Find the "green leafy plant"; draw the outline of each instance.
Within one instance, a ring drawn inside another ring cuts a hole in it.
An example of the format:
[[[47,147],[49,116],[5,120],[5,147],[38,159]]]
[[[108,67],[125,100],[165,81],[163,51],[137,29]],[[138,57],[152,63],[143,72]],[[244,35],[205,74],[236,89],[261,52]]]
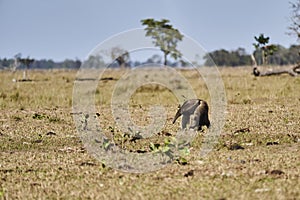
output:
[[[103,146],[105,150],[108,150],[111,145],[110,141],[108,140],[110,139],[104,139],[103,142]]]
[[[177,161],[178,163],[183,165],[187,164],[187,156],[190,155],[190,151],[188,147],[182,144],[186,142],[178,143],[178,142],[176,138],[172,137],[168,138],[165,138],[163,144],[156,143],[152,143],[152,141],[149,146],[150,150],[155,153],[162,153],[166,155],[171,159],[173,159]]]
[[[48,119],[50,123],[51,122],[60,122],[61,120],[60,118],[56,117],[52,117],[42,114],[36,113],[34,114],[33,114],[32,118],[38,120]]]
[[[34,119],[41,120],[47,118],[47,116],[42,114],[35,113],[32,117]]]
[[[5,190],[6,189],[2,188],[0,190],[0,197],[2,198],[4,196]]]

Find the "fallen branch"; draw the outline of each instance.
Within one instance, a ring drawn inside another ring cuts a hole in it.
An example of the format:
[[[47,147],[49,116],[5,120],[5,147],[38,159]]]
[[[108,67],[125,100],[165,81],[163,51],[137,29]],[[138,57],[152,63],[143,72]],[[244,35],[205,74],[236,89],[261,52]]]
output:
[[[280,69],[267,71],[263,72],[259,71],[257,67],[257,63],[254,56],[252,54],[251,57],[253,64],[253,75],[256,76],[269,76],[274,75],[289,74],[291,76],[296,76],[300,74],[300,63],[298,64],[294,67],[290,69]]]
[[[299,74],[293,70],[295,68],[291,69],[286,70],[288,69],[276,70],[268,71],[264,72],[260,72],[257,68],[258,67],[254,67],[253,70],[254,77],[255,76],[269,76],[274,75],[289,74],[291,76],[296,76]]]
[[[300,63],[299,63],[293,68],[293,72],[299,75],[300,73]]]

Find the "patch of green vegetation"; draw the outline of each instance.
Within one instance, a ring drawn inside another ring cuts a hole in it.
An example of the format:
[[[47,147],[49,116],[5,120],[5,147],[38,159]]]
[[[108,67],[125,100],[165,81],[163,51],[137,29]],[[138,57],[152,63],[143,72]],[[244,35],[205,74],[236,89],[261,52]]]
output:
[[[48,116],[41,114],[36,113],[31,117],[34,119],[40,120],[45,119],[49,118],[48,117]]]
[[[53,123],[57,122],[61,122],[61,119],[57,117],[51,117],[47,115],[36,113],[34,114],[33,114],[32,118],[38,120],[48,119],[49,122],[55,122]]]
[[[5,191],[5,189],[4,188],[0,188],[0,198],[4,197]]]
[[[49,117],[48,120],[49,118],[49,122],[55,122],[53,123],[57,122],[61,122],[61,119],[57,117]]]

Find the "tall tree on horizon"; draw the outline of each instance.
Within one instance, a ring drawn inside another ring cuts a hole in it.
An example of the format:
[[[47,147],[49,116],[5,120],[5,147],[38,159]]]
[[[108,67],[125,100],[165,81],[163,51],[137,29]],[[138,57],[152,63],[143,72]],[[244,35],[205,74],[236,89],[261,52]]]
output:
[[[181,52],[177,49],[177,43],[182,40],[183,36],[179,31],[178,29],[173,28],[173,26],[169,23],[170,21],[166,19],[158,20],[156,20],[152,18],[147,18],[149,19],[145,19],[141,20],[142,25],[146,26],[145,30],[146,32],[146,36],[150,37],[155,40],[153,41],[154,45],[160,48],[164,55],[164,64],[166,67],[167,63],[167,57],[169,56],[175,59],[175,60],[181,57],[182,56]]]
[[[268,62],[267,61],[268,56],[273,55],[273,54],[277,49],[276,45],[270,44],[268,44],[269,42],[270,37],[265,37],[264,34],[260,34],[259,37],[257,37],[255,36],[254,38],[256,42],[257,43],[253,43],[253,47],[254,46],[256,50],[260,50],[261,52],[262,65],[264,65]]]
[[[16,57],[17,62],[22,64],[26,67],[25,68],[23,72],[23,79],[21,80],[26,81],[30,80],[28,78],[27,71],[32,63],[36,60],[32,59],[31,59],[28,57],[26,58]]]

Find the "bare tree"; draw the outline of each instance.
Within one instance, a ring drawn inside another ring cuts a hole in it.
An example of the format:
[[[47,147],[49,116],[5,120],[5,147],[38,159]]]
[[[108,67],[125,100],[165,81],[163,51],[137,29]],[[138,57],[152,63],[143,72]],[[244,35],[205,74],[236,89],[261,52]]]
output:
[[[297,0],[295,3],[291,2],[290,1],[291,6],[291,10],[292,10],[290,19],[291,23],[289,27],[287,28],[290,30],[289,33],[291,35],[296,35],[298,40],[300,39],[300,0]]]
[[[110,51],[110,55],[113,61],[114,59],[122,69],[123,68],[127,67],[127,64],[130,59],[130,57],[129,52],[119,47],[113,47]]]

